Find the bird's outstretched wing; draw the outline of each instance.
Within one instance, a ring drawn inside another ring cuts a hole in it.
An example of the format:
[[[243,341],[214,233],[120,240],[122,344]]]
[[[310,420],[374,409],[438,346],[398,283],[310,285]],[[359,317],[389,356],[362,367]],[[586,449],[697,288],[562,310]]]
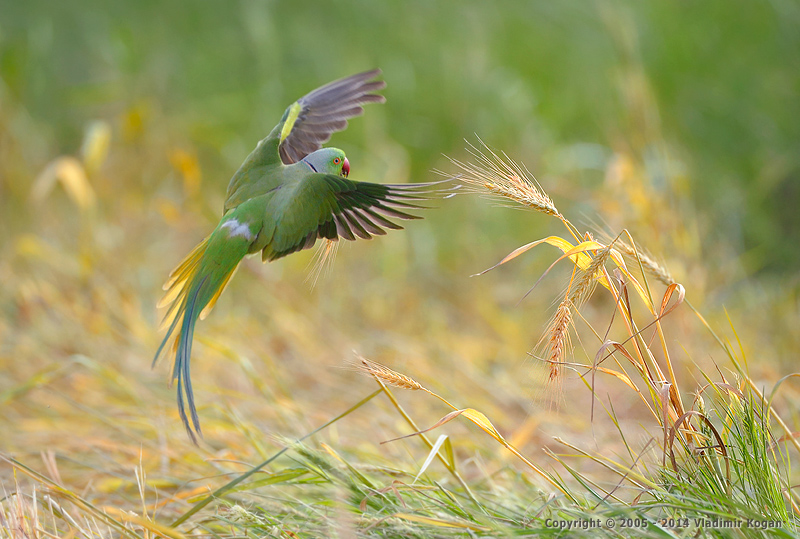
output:
[[[382,72],[378,68],[332,82],[313,91],[301,98],[286,109],[280,124],[280,137],[279,152],[283,164],[291,164],[299,161],[309,154],[321,148],[322,144],[330,140],[332,133],[343,130],[347,127],[349,118],[363,114],[362,104],[386,102],[384,96],[372,93],[385,87],[386,82],[372,80]]]
[[[288,165],[299,161],[307,155],[321,148],[323,143],[327,142],[333,133],[347,128],[348,119],[363,113],[362,104],[386,101],[383,96],[372,93],[385,87],[385,82],[372,80],[382,72],[378,68],[332,82],[313,91],[298,100],[286,109],[280,121],[265,139],[261,140],[231,179],[228,187],[224,212],[234,208],[249,198],[267,192],[281,184],[281,176],[275,174],[275,168],[282,164]]]
[[[452,194],[453,187],[444,182],[387,185],[353,181],[338,176],[321,174],[311,174],[301,182],[285,189],[292,189],[283,204],[271,242],[264,249],[261,257],[265,260],[273,260],[313,246],[318,238],[336,241],[340,238],[353,241],[357,238],[370,239],[376,235],[386,235],[386,229],[403,229],[391,219],[409,220],[422,218],[407,212],[427,208],[419,203],[423,201],[446,197]]]

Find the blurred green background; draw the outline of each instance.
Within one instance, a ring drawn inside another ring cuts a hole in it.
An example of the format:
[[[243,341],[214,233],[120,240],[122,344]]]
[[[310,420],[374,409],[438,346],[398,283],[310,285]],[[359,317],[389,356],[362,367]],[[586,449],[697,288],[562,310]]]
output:
[[[147,197],[170,190],[167,164],[171,148],[189,149],[202,170],[203,195],[215,212],[229,177],[257,140],[270,129],[286,105],[305,92],[329,80],[377,66],[385,71],[388,105],[376,108],[333,141],[351,154],[356,177],[431,179],[430,169],[442,166],[441,154],[460,156],[464,138],[479,137],[527,164],[553,195],[566,194],[593,218],[592,199],[616,153],[625,152],[645,167],[647,180],[671,204],[677,194],[688,194],[703,216],[700,241],[704,251],[723,241],[744,258],[745,270],[795,273],[800,259],[800,7],[796,1],[700,2],[374,2],[370,1],[284,2],[254,0],[229,2],[2,2],[0,45],[3,215],[20,218],[13,210],[28,194],[32,180],[55,154],[77,152],[88,123],[101,118],[112,126],[114,149],[124,147],[145,157],[133,171],[104,171],[121,196],[135,189]]]
[[[37,453],[55,445],[69,455],[95,448],[91,473],[108,468],[127,475],[144,445],[144,467],[161,474],[164,438],[194,456],[177,417],[164,366],[148,370],[159,339],[155,306],[168,273],[218,222],[229,177],[292,101],[330,80],[380,66],[388,103],[370,106],[330,143],[347,151],[354,179],[382,182],[431,181],[456,170],[444,155],[466,161],[465,141],[481,140],[525,164],[572,222],[617,233],[628,227],[638,243],[667,265],[711,322],[727,329],[726,307],[759,376],[773,381],[796,367],[800,320],[800,3],[792,0],[755,1],[543,2],[412,1],[22,1],[0,0],[0,368],[0,431],[12,433],[5,446]],[[305,252],[266,266],[249,259],[208,320],[198,325],[193,374],[206,437],[225,457],[241,461],[269,454],[267,433],[302,435],[374,388],[372,382],[337,368],[353,349],[413,376],[442,395],[481,409],[529,455],[560,429],[589,438],[587,390],[574,379],[565,417],[530,413],[537,389],[528,359],[570,274],[562,263],[520,307],[516,303],[556,257],[534,251],[482,278],[469,278],[521,244],[564,230],[543,215],[498,208],[478,197],[458,195],[401,232],[341,249],[335,266],[312,293],[303,281],[313,253]],[[666,324],[688,390],[703,382],[693,362],[725,360],[691,314],[681,309]],[[377,414],[362,420],[368,427],[338,442],[392,452],[377,442],[405,433],[394,421]],[[186,478],[212,474],[206,461],[174,458],[178,489]],[[419,398],[420,424],[431,424],[442,415]],[[585,308],[604,321],[614,307],[601,299]],[[597,346],[575,339],[581,360],[590,362]],[[638,429],[641,409],[614,405]],[[127,444],[124,465],[102,450]],[[483,454],[493,462],[498,448],[490,445]]]

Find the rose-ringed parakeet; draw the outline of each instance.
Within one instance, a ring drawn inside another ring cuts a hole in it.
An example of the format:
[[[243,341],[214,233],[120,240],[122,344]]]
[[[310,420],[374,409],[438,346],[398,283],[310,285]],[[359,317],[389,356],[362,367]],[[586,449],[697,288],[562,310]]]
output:
[[[386,185],[349,180],[350,165],[343,151],[335,148],[321,148],[334,132],[346,129],[348,119],[363,113],[362,104],[386,101],[383,96],[372,93],[385,87],[385,82],[374,80],[381,70],[373,70],[332,82],[309,93],[288,107],[277,125],[256,147],[233,176],[228,187],[223,217],[213,232],[190,252],[172,272],[164,287],[166,292],[158,307],[170,306],[162,324],[169,329],[154,358],[154,365],[162,352],[170,348],[175,355],[171,381],[177,380],[178,410],[189,435],[196,444],[196,433],[202,435],[194,400],[190,376],[190,360],[195,323],[210,311],[243,258],[260,251],[263,261],[271,261],[312,246],[321,238],[331,241],[341,238],[352,240],[385,234],[385,229],[402,229],[389,219],[419,219],[407,210],[425,208],[416,203],[441,194],[436,183],[422,184]]]

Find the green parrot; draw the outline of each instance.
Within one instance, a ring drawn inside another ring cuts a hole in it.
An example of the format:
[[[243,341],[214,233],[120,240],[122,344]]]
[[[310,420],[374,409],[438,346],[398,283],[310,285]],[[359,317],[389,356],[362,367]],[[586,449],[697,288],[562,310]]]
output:
[[[335,148],[321,148],[334,132],[346,129],[349,118],[363,114],[362,104],[384,102],[386,98],[373,92],[385,87],[385,81],[373,80],[382,72],[376,69],[334,81],[311,92],[288,107],[277,125],[256,147],[233,176],[228,187],[223,217],[213,232],[190,252],[188,256],[173,270],[163,288],[166,292],[158,307],[169,307],[162,325],[168,330],[152,361],[154,366],[164,350],[171,349],[175,355],[171,381],[177,380],[177,400],[180,416],[192,441],[197,444],[196,434],[202,436],[190,378],[190,360],[195,324],[209,313],[244,257],[260,251],[264,263],[313,246],[320,237],[328,241],[364,239],[386,234],[385,229],[402,229],[389,219],[420,219],[406,210],[427,208],[416,203],[442,195],[441,182],[423,184],[387,185],[348,180],[350,165],[343,151]],[[186,404],[192,420],[187,417]]]

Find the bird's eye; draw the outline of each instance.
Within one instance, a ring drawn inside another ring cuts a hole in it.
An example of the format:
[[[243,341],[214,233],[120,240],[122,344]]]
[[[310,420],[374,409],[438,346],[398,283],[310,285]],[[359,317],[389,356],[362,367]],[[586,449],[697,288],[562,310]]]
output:
[[[333,160],[333,164],[335,165],[339,165],[342,161],[340,157],[335,157]]]

